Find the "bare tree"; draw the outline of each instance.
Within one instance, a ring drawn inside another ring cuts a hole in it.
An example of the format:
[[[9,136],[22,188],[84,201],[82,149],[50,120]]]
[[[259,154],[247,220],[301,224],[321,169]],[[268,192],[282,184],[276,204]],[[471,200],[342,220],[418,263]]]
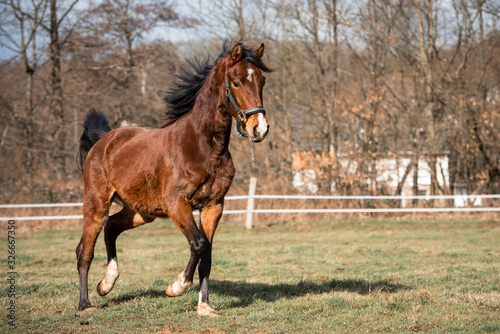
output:
[[[321,132],[323,136],[323,144],[322,151],[328,154],[326,168],[320,172],[325,177],[324,185],[329,193],[331,190],[333,165],[334,159],[330,156],[339,151],[335,133],[337,128],[335,115],[336,85],[338,80],[337,63],[338,38],[337,29],[338,25],[337,14],[337,3],[322,2],[318,0],[308,0],[307,2],[301,1],[295,3],[291,14],[300,29],[294,34],[297,40],[306,51],[314,72],[310,82],[310,90],[318,101],[310,100],[309,108],[316,116],[324,120]],[[333,51],[330,46],[333,38]]]
[[[381,121],[391,116],[387,111],[386,105],[388,89],[390,89],[384,80],[394,68],[388,64],[392,60],[391,53],[393,49],[393,35],[395,15],[395,9],[391,1],[383,0],[367,0],[365,8],[360,8],[357,26],[352,26],[353,33],[366,47],[360,50],[359,46],[355,46],[349,40],[345,40],[351,53],[363,71],[358,74],[360,83],[359,88],[365,106],[358,112],[350,110],[361,122],[363,134],[361,152],[358,167],[361,175],[370,177],[370,189],[371,193],[376,193],[377,167],[377,156],[384,153],[382,149],[383,145],[380,131],[382,130]]]
[[[47,0],[32,1],[28,7],[19,0],[15,1],[10,1],[2,1],[0,4],[3,8],[4,20],[9,24],[0,26],[0,44],[8,49],[13,51],[21,57],[26,77],[24,112],[20,117],[17,113],[14,116],[19,122],[24,131],[26,139],[26,159],[25,166],[27,174],[31,175],[33,164],[33,144],[34,140],[33,129],[33,117],[35,110],[35,106],[33,100],[33,87],[34,75],[38,67],[38,63],[40,55],[37,45],[37,37],[39,28],[45,16],[47,5]]]
[[[48,22],[44,19],[40,24],[48,34],[50,39],[49,48],[49,57],[51,65],[50,85],[51,89],[50,98],[50,105],[53,122],[53,127],[52,138],[57,144],[57,149],[55,152],[55,161],[62,173],[59,175],[63,175],[66,168],[67,148],[67,143],[65,129],[65,125],[67,122],[67,117],[65,116],[63,96],[62,80],[61,57],[62,48],[72,33],[73,28],[67,29],[66,35],[63,39],[60,36],[62,25],[79,0],[73,0],[67,7],[63,8],[57,0],[49,0],[49,11]]]
[[[132,88],[131,83],[134,78],[137,58],[136,48],[144,34],[159,26],[165,26],[188,27],[197,24],[197,20],[187,17],[183,17],[177,14],[171,1],[159,1],[145,2],[137,0],[105,0],[96,7],[88,9],[84,14],[83,30],[73,42],[85,47],[99,47],[108,50],[124,50],[121,57],[115,58],[114,64],[99,68],[105,71],[117,89],[116,95],[122,97],[114,111],[112,122],[116,125],[125,119],[127,105],[133,105],[134,102],[127,101],[127,91]],[[142,76],[146,73],[142,71]]]

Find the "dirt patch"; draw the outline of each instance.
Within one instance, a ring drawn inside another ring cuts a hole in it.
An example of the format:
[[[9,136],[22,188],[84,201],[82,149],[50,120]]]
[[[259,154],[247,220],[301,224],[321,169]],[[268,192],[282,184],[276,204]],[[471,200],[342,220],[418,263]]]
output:
[[[416,332],[424,332],[429,331],[433,329],[437,328],[437,326],[429,325],[426,325],[422,326],[415,326],[415,327],[411,329],[411,331]]]
[[[487,220],[483,223],[477,226],[481,227],[479,228],[491,229],[500,228],[500,220],[496,220],[491,219]]]
[[[225,334],[226,332],[219,329],[220,328],[214,327],[213,327],[200,331],[187,330],[179,329],[171,330],[167,328],[164,328],[157,332],[157,333],[162,334]]]

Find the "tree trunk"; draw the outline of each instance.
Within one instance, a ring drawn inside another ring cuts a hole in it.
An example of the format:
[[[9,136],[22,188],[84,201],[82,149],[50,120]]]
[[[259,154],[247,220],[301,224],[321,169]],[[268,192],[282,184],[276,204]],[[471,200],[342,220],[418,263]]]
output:
[[[33,165],[33,151],[32,153],[33,145],[33,123],[32,119],[33,103],[33,76],[35,71],[30,67],[27,70],[27,79],[25,99],[25,112],[26,116],[23,126],[25,133],[27,146],[26,151],[26,160],[25,165],[27,176],[31,178],[31,174]]]
[[[413,169],[414,174],[413,175],[413,196],[419,196],[418,177],[419,149],[419,136],[418,129],[415,129],[416,133],[415,131],[413,141],[414,156],[412,164],[413,163],[414,164]],[[417,207],[418,203],[418,199],[413,199],[413,207]]]
[[[478,122],[474,110],[469,110],[473,116],[473,127],[475,136],[473,136],[478,145],[480,151],[488,168],[488,192],[493,194],[500,193],[500,170],[492,160],[482,140]],[[479,41],[480,53],[480,57],[481,79],[479,89],[479,95],[483,108],[486,108],[488,91],[486,84],[487,69],[485,55],[484,25],[483,10],[484,0],[477,0],[477,10],[479,15],[480,43]]]
[[[433,18],[434,9],[433,6],[433,0],[426,0],[427,7],[425,12],[422,4],[417,1],[417,7],[418,29],[419,58],[423,79],[423,119],[427,120],[426,131],[429,154],[427,159],[430,171],[431,179],[431,191],[430,195],[436,195],[437,191],[437,166],[436,162],[437,144],[435,133],[434,101],[433,94],[433,67],[432,69],[434,54],[433,47],[435,43],[433,33],[434,33]],[[423,11],[426,15],[426,29],[424,29],[424,24]]]
[[[338,30],[337,7],[337,0],[332,0],[332,4],[330,16],[330,24],[332,28],[333,40],[332,61],[333,59],[332,70],[332,80],[333,78],[332,87],[330,93],[331,104],[329,119],[329,124],[330,126],[329,131],[330,145],[329,149],[335,151],[329,155],[331,166],[330,174],[334,178],[329,180],[330,188],[330,192],[332,192],[331,182],[334,181],[338,190],[339,184],[340,167],[339,160],[339,150],[337,116],[338,83],[339,79],[338,72]]]
[[[63,102],[62,79],[60,57],[61,51],[61,47],[59,43],[59,23],[57,17],[57,0],[50,0],[50,27],[49,31],[50,35],[50,58],[52,67],[51,70],[51,105],[54,122],[54,138],[58,151],[56,154],[56,161],[60,170],[63,175],[66,168],[66,142],[65,121]]]

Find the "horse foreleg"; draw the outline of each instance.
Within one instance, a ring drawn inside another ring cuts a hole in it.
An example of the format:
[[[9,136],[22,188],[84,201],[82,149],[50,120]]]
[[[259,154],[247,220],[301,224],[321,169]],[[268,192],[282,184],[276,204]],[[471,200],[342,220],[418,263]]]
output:
[[[119,235],[126,230],[135,228],[149,222],[153,221],[155,217],[143,216],[126,207],[124,207],[121,211],[109,217],[104,228],[104,235],[107,254],[107,269],[104,278],[97,284],[97,291],[100,296],[104,296],[110,293],[113,288],[116,281],[119,276],[119,273],[116,250],[116,240]]]
[[[88,272],[94,256],[94,249],[96,241],[105,222],[108,214],[110,203],[93,199],[84,203],[84,222],[82,236],[79,244],[76,249],[77,263],[80,287],[80,299],[78,309],[83,310],[92,307],[88,297]]]
[[[168,212],[169,216],[176,225],[183,233],[189,242],[191,254],[187,265],[184,271],[178,276],[177,280],[167,287],[166,294],[171,297],[181,296],[193,283],[194,272],[202,255],[208,247],[208,242],[204,236],[199,231],[194,219],[190,205],[182,200],[179,201],[171,205]]]
[[[201,212],[201,231],[209,243],[207,248],[201,258],[198,268],[200,283],[199,301],[197,311],[199,315],[206,316],[218,316],[217,312],[209,306],[208,290],[209,284],[209,278],[211,270],[212,252],[212,244],[214,235],[223,211],[223,207],[222,203],[215,204],[205,207]]]

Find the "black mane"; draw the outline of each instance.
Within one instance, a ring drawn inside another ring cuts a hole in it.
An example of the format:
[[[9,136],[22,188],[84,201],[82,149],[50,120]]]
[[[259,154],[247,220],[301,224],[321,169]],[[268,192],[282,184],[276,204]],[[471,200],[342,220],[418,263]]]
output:
[[[209,58],[201,61],[195,57],[194,61],[187,60],[189,67],[179,67],[179,73],[175,75],[176,80],[168,91],[164,99],[167,106],[164,128],[173,123],[183,115],[191,110],[202,87],[209,73],[220,58],[224,58],[229,56],[232,48],[226,40],[223,46],[223,50],[217,59],[211,64]],[[243,53],[242,58],[247,64],[251,63],[262,71],[267,72],[273,71],[261,60],[253,48],[242,44]]]

